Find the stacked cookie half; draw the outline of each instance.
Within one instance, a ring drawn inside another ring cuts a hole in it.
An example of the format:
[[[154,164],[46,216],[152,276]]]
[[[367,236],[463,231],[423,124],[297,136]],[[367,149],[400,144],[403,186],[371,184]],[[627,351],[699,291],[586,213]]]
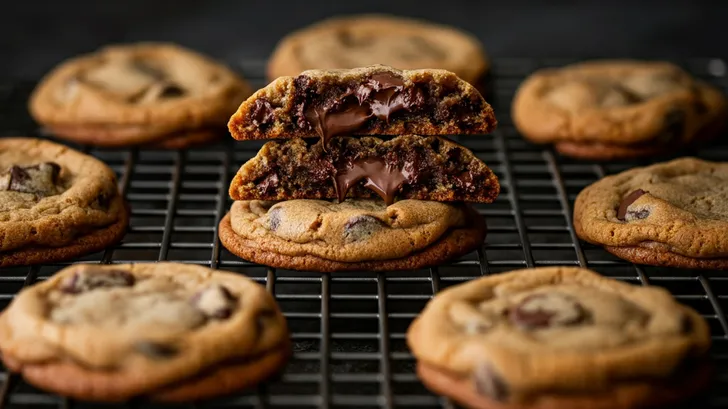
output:
[[[245,259],[275,267],[319,271],[412,269],[435,264],[471,251],[484,242],[485,222],[466,202],[490,203],[498,196],[500,188],[496,175],[468,149],[440,135],[485,134],[495,129],[496,121],[492,109],[475,88],[452,73],[444,70],[399,70],[380,65],[348,70],[309,70],[295,77],[280,77],[242,103],[227,125],[232,135],[237,140],[276,139],[265,144],[256,156],[243,165],[231,183],[230,194],[236,202],[219,227],[221,242],[233,253]]]

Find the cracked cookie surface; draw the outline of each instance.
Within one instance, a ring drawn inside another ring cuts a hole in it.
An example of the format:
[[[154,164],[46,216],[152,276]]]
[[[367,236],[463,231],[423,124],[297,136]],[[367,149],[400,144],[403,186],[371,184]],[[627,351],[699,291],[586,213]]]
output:
[[[678,399],[708,382],[701,366],[710,346],[710,332],[707,323],[696,311],[679,304],[665,289],[632,285],[603,277],[589,270],[570,267],[554,267],[522,270],[485,277],[447,289],[436,295],[410,327],[407,334],[408,343],[418,361],[418,372],[427,386],[474,408],[513,408],[639,407],[665,398]],[[679,377],[692,374],[695,369],[702,383],[693,385],[690,376],[668,394],[666,386]]]
[[[629,170],[616,175],[608,176],[584,189],[577,197],[574,209],[574,225],[579,237],[589,242],[605,246],[608,251],[634,262],[680,267],[704,268],[720,268],[728,265],[728,164],[701,160],[694,158],[683,158],[672,161]]]
[[[514,123],[525,138],[537,143],[554,143],[557,150],[566,155],[586,159],[609,159],[656,155],[675,151],[689,144],[701,142],[716,136],[725,125],[728,109],[725,96],[717,89],[692,77],[677,66],[664,62],[607,61],[581,63],[561,68],[547,69],[536,72],[521,85],[513,101],[512,112]]]
[[[271,80],[281,76],[294,76],[309,69],[347,69],[375,64],[383,64],[402,69],[437,68],[452,71],[469,83],[477,83],[488,68],[487,59],[481,45],[475,37],[453,28],[417,20],[383,15],[358,15],[360,16],[336,17],[322,21],[288,35],[279,42],[269,61],[268,76]]]
[[[85,243],[89,252],[107,246],[120,238],[127,223],[127,216],[123,200],[118,194],[115,175],[111,169],[97,159],[52,142],[31,138],[2,138],[0,142],[0,265],[23,264],[43,259],[42,253],[44,248],[49,251],[46,261],[54,261],[57,255],[51,249],[72,245],[81,237],[96,233],[94,243]],[[17,253],[22,251],[31,260],[25,260]]]
[[[109,46],[93,53],[71,59],[61,64],[48,74],[34,91],[29,104],[32,115],[57,135],[76,142],[107,146],[123,146],[141,144],[155,144],[162,147],[181,147],[210,140],[224,133],[224,125],[239,103],[252,92],[248,85],[229,69],[203,56],[175,45],[159,43],[140,43],[136,44]]]
[[[472,251],[483,242],[485,227],[482,217],[467,206],[416,200],[403,200],[387,207],[382,201],[350,199],[340,203],[317,200],[292,200],[279,202],[247,201],[236,201],[221,223],[220,240],[234,254],[258,263],[293,269],[319,271],[410,269],[433,264]]]
[[[399,70],[381,64],[353,69],[309,70],[298,75],[278,78],[243,102],[227,124],[231,135],[237,140],[319,137],[326,142],[339,135],[403,135],[408,134],[431,135],[480,134],[488,133],[495,129],[497,122],[491,107],[474,87],[448,71],[431,69]]]
[[[288,353],[288,336],[285,321],[272,297],[262,286],[243,276],[198,266],[172,263],[126,265],[76,265],[66,268],[49,279],[22,291],[0,317],[0,348],[3,359],[11,370],[21,372],[30,383],[61,394],[82,399],[116,401],[141,396],[164,400],[195,399],[225,393],[261,380],[282,364]],[[205,385],[200,379],[233,370],[238,374],[237,381],[215,385]],[[240,368],[247,368],[248,375],[240,374]]]
[[[310,146],[302,139],[282,141],[273,141],[266,143],[256,156],[243,165],[231,182],[230,195],[235,200],[343,199],[347,197],[354,198],[371,198],[379,196],[389,205],[397,198],[452,202],[459,201],[489,203],[496,199],[500,191],[500,187],[497,176],[467,148],[446,139],[435,136],[425,137],[414,135],[403,135],[387,141],[372,137],[339,137],[331,141],[324,151],[321,141]]]

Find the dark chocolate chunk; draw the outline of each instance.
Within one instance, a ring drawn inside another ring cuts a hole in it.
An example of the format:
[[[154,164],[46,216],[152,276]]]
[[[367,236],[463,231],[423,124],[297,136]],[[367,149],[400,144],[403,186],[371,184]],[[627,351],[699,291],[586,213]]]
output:
[[[522,329],[528,330],[560,326],[572,325],[582,322],[585,318],[585,312],[582,306],[569,296],[567,295],[555,292],[536,294],[527,297],[509,311],[509,320],[515,325]]]
[[[617,212],[617,218],[622,221],[626,221],[625,217],[629,206],[640,197],[648,192],[641,189],[637,189],[626,196],[622,200],[619,205]],[[645,216],[649,215],[649,211]]]
[[[281,209],[279,208],[274,208],[270,210],[269,210],[268,214],[269,218],[269,229],[273,231],[277,230],[280,224],[281,218]]]
[[[265,125],[272,121],[274,114],[274,109],[268,100],[260,98],[255,101],[255,105],[251,113],[252,121],[254,125],[259,126]]]
[[[165,84],[162,90],[159,95],[160,98],[175,98],[183,96],[187,93],[182,87],[172,83],[167,83],[169,84]]]
[[[258,183],[258,187],[259,191],[263,194],[270,194],[276,191],[279,181],[279,176],[275,173],[271,173],[261,181]]]
[[[157,360],[164,360],[172,358],[179,354],[179,350],[174,346],[146,340],[134,342],[134,349],[138,352],[150,358]]]
[[[10,167],[4,174],[0,175],[0,190],[6,190],[24,193],[31,193],[42,197],[58,194],[58,179],[60,172],[60,166],[52,162],[45,162],[39,164],[25,167],[21,167],[16,165]]]
[[[411,173],[406,168],[408,167],[399,168],[387,163],[381,158],[367,158],[352,162],[345,168],[338,171],[335,181],[338,197],[340,202],[344,200],[349,189],[362,179],[366,180],[365,187],[377,193],[385,202],[388,205],[392,204],[397,193],[402,185],[407,181],[408,177]]]
[[[60,286],[60,290],[67,293],[75,294],[99,288],[122,287],[129,287],[135,285],[135,280],[134,276],[127,272],[122,270],[103,270],[95,273],[91,273],[87,271],[79,272],[61,282]]]
[[[484,363],[476,366],[472,375],[476,391],[481,395],[499,402],[503,402],[507,401],[509,394],[509,390],[508,386],[499,374],[497,373],[492,365],[488,363]]]
[[[343,235],[345,242],[351,242],[364,240],[372,236],[375,232],[380,230],[385,226],[383,222],[376,218],[368,215],[359,215],[348,220],[344,227]]]
[[[214,319],[225,319],[230,317],[237,303],[237,299],[233,295],[226,287],[218,284],[214,284],[193,295],[191,302],[207,317]]]
[[[314,129],[320,136],[325,146],[331,138],[359,130],[373,117],[389,122],[392,115],[401,111],[412,111],[418,109],[426,103],[422,89],[416,86],[406,86],[403,79],[389,73],[381,72],[372,75],[359,85],[344,91],[336,97],[330,96],[326,98],[315,94],[305,76],[299,76],[295,81],[300,90],[298,94],[305,94],[304,100],[299,109],[299,126],[303,125],[307,129]]]

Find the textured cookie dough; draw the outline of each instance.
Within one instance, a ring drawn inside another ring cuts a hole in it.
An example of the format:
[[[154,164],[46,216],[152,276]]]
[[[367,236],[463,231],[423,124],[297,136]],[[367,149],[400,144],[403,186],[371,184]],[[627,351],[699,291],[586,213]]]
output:
[[[485,225],[481,216],[467,206],[416,200],[403,200],[389,206],[380,201],[354,199],[339,203],[316,200],[293,200],[280,202],[236,201],[229,214],[220,222],[220,236],[222,243],[234,254],[257,263],[283,268],[327,272],[353,270],[394,270],[413,269],[436,264],[472,251],[482,244],[485,233]]]
[[[402,71],[382,64],[347,70],[308,70],[299,75],[278,78],[243,102],[228,123],[230,134],[237,140],[287,138],[320,136],[325,142],[338,135],[403,135],[408,134],[431,135],[484,134],[494,130],[497,123],[492,108],[475,88],[449,71],[432,69],[410,70]]]
[[[436,295],[410,327],[407,334],[408,343],[418,361],[418,372],[427,386],[473,408],[633,408],[683,398],[705,384],[707,379],[703,364],[710,346],[710,332],[707,323],[697,312],[676,302],[668,292],[661,288],[636,286],[603,277],[589,270],[570,267],[550,267],[515,271],[482,278],[450,288]]]
[[[412,19],[381,15],[358,15],[332,18],[317,23],[288,35],[279,42],[269,61],[268,76],[271,80],[281,76],[294,76],[308,69],[348,69],[376,64],[383,64],[402,69],[436,68],[451,71],[470,83],[477,83],[488,68],[487,58],[479,41],[473,36],[449,27]]]
[[[682,158],[672,161],[626,171],[616,175],[606,177],[584,189],[577,197],[574,210],[574,225],[579,237],[591,243],[602,245],[609,251],[618,256],[637,263],[693,268],[728,268],[728,164],[704,161],[696,158]]]
[[[56,261],[101,249],[120,239],[124,232],[128,219],[124,202],[118,193],[115,175],[111,169],[97,159],[52,142],[31,138],[1,138],[0,143],[0,266]]]
[[[206,398],[230,392],[264,379],[282,365],[290,351],[286,323],[271,295],[260,285],[241,275],[210,270],[205,267],[172,263],[126,265],[76,265],[68,267],[47,280],[22,291],[0,317],[0,348],[3,360],[11,371],[20,372],[29,383],[62,395],[88,400],[119,401],[138,396],[166,400],[188,400]],[[205,382],[210,377],[218,382]]]
[[[303,139],[267,142],[256,156],[243,165],[232,181],[229,195],[235,200],[337,199],[342,200],[346,197],[367,198],[379,196],[391,205],[395,198],[443,201],[460,201],[490,203],[495,200],[501,190],[497,176],[468,149],[447,139],[435,136],[425,137],[414,135],[405,135],[386,141],[372,137],[342,137],[333,139],[325,151],[321,142],[309,146]]]
[[[30,112],[36,120],[47,127],[56,135],[76,142],[104,146],[124,146],[142,144],[151,144],[162,147],[177,148],[211,140],[224,133],[224,125],[241,101],[252,93],[250,87],[231,70],[208,58],[176,45],[160,43],[141,43],[106,47],[96,52],[71,59],[59,65],[44,78],[33,93],[29,104]]]
[[[665,62],[611,61],[607,60],[582,63],[555,69],[544,69],[533,74],[521,85],[513,101],[512,112],[514,123],[525,138],[537,143],[554,143],[557,150],[566,155],[587,159],[609,159],[656,155],[676,151],[687,145],[707,140],[717,135],[724,127],[728,110],[725,97],[720,91],[692,77],[677,66]]]

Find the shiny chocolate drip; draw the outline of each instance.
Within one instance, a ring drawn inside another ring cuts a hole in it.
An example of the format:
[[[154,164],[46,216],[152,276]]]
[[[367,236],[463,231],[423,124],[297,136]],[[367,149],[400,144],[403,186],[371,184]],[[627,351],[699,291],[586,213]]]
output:
[[[398,168],[385,162],[382,158],[366,158],[349,163],[347,167],[338,171],[335,180],[335,186],[339,201],[340,203],[344,200],[349,189],[361,180],[366,179],[365,187],[375,192],[385,201],[386,205],[390,205],[394,202],[394,198],[404,182],[408,180],[412,173],[404,167]]]
[[[425,100],[422,90],[418,88],[405,88],[404,80],[389,73],[382,73],[373,74],[368,80],[354,89],[349,90],[332,103],[317,106],[309,105],[304,108],[304,117],[320,136],[323,142],[324,148],[331,138],[358,130],[372,117],[389,122],[390,116],[398,111],[407,110],[423,105]]]

